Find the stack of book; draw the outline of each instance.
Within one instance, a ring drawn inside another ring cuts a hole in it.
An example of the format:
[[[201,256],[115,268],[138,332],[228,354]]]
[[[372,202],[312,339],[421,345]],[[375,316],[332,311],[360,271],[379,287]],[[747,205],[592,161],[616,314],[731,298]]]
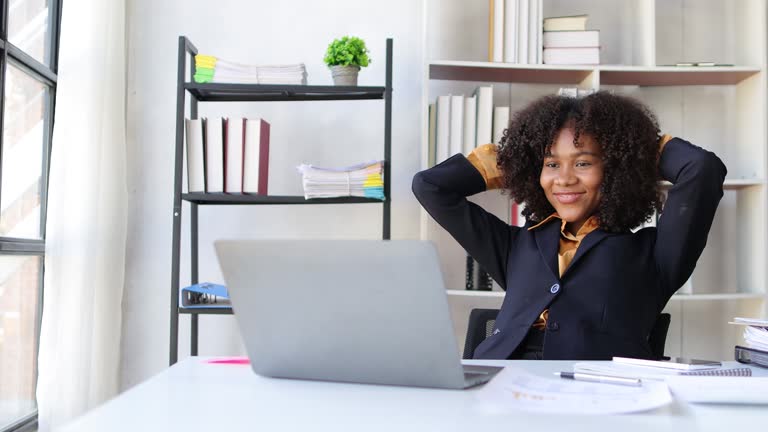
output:
[[[542,32],[543,0],[489,0],[489,24],[488,61],[524,64],[542,64],[541,38]]]
[[[552,17],[544,19],[543,46],[543,60],[545,64],[568,65],[596,65],[600,63],[599,49],[599,30],[586,30],[587,15]]]
[[[384,200],[383,161],[373,161],[341,168],[322,168],[307,164],[303,164],[297,167],[303,178],[304,195],[306,199],[319,198],[348,197],[363,197]]]
[[[745,341],[745,346],[735,346],[735,357],[737,361],[744,363],[750,363],[765,367],[768,367],[768,320],[736,317],[730,324],[742,325],[745,326],[743,337]]]
[[[429,124],[428,137],[429,167],[437,164],[458,153],[468,154],[477,146],[498,141],[494,139],[494,131],[507,128],[508,114],[506,119],[500,119],[494,128],[493,90],[491,86],[478,87],[473,96],[469,97],[462,95],[446,95],[437,97],[436,102],[429,105]]]
[[[211,193],[252,194],[267,195],[269,159],[270,124],[263,119],[230,118],[212,117],[213,118],[185,119],[187,160],[188,193]]]
[[[198,83],[230,83],[263,84],[302,85],[307,85],[307,72],[304,64],[263,66],[255,65],[245,65],[223,60],[214,56],[198,54],[195,58],[195,69],[194,80]]]
[[[583,97],[595,93],[595,89],[585,89],[574,87],[563,87],[558,89],[557,95],[561,96],[577,98]]]

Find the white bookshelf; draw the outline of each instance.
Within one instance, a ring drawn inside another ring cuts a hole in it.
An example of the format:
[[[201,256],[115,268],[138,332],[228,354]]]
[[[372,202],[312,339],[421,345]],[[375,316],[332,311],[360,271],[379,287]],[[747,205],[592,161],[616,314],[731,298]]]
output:
[[[425,0],[423,89],[422,102],[422,168],[427,169],[427,107],[439,95],[471,95],[479,85],[494,85],[494,106],[510,106],[513,113],[535,99],[565,86],[614,91],[636,97],[657,114],[663,132],[678,136],[717,153],[729,169],[722,199],[703,254],[692,277],[690,293],[674,295],[665,308],[673,315],[666,350],[666,355],[733,359],[733,345],[742,342],[739,331],[726,324],[733,316],[766,315],[768,308],[767,252],[768,248],[768,187],[766,169],[768,161],[768,106],[766,47],[766,1],[754,0],[544,0],[544,17],[588,13],[588,29],[600,29],[601,66],[526,65],[488,62],[488,1],[468,2],[461,0]],[[463,345],[467,315],[473,307],[500,307],[503,291],[480,292],[464,290],[465,251],[422,210],[421,238],[434,241],[440,254],[458,340]],[[493,190],[471,198],[504,219],[509,221],[509,198]],[[676,62],[709,61],[733,66],[693,67],[668,66]]]

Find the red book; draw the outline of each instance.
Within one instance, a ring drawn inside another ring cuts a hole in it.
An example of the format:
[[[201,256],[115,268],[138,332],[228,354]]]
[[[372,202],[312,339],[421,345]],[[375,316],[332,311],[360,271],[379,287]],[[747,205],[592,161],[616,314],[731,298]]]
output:
[[[243,193],[266,195],[268,194],[269,142],[270,138],[270,124],[262,119],[250,119],[246,121],[245,132],[243,167]]]

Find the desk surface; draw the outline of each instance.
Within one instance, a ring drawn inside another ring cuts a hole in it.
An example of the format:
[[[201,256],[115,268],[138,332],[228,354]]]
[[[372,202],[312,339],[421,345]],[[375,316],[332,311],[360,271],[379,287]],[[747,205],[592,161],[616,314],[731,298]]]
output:
[[[656,410],[638,414],[605,416],[544,415],[522,412],[503,414],[487,413],[477,399],[478,389],[464,390],[442,390],[263,378],[253,373],[248,365],[207,364],[205,358],[193,357],[184,360],[81,417],[61,430],[69,432],[98,431],[196,431],[313,430],[338,432],[344,430],[369,431],[387,430],[422,431],[496,431],[499,427],[538,431],[553,430],[581,431],[610,430],[623,432],[640,431],[732,431],[761,429],[768,421],[768,408],[764,406],[688,405],[678,402]],[[514,365],[523,367],[531,372],[548,376],[557,371],[571,369],[572,361],[515,361]],[[469,361],[465,363],[501,365],[513,363],[506,361]],[[755,375],[768,375],[768,371],[755,368]]]

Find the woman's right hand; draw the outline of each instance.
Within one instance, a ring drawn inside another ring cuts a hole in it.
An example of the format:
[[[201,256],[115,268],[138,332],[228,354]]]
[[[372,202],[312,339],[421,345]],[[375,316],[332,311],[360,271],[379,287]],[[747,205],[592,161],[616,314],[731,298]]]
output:
[[[474,149],[467,157],[470,163],[479,171],[486,183],[486,190],[499,189],[503,187],[502,177],[497,165],[497,156],[498,146],[495,144],[484,144]]]

